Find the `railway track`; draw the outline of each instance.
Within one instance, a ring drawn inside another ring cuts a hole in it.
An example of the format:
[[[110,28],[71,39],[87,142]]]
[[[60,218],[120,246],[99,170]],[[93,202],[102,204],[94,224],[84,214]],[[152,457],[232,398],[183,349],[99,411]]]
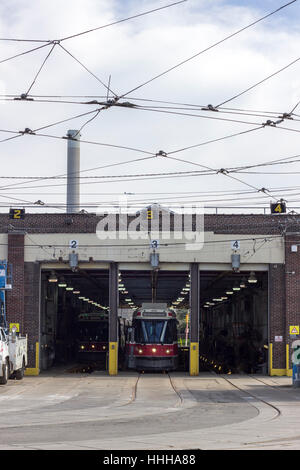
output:
[[[222,378],[232,386],[244,394],[249,396],[263,403],[271,408],[276,412],[275,416],[270,420],[273,420],[278,418],[281,416],[281,412],[279,408],[278,408],[274,405],[266,400],[258,396],[257,395],[244,390],[244,389],[235,384],[232,380],[228,379],[225,375],[221,375]],[[270,385],[255,377],[254,377],[247,374],[245,375],[252,378],[251,379],[257,380],[259,382],[264,384],[271,388],[272,388]]]

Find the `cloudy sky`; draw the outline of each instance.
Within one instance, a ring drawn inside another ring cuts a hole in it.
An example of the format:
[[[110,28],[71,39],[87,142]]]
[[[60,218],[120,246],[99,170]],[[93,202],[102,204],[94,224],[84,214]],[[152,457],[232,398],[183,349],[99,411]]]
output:
[[[258,164],[299,155],[300,106],[294,109],[293,120],[287,119],[273,127],[267,126],[256,130],[268,120],[276,122],[283,113],[288,113],[300,102],[299,5],[297,1],[255,25],[200,54],[204,50],[285,4],[285,0],[190,0],[156,12],[65,40],[54,46],[49,44],[33,52],[10,58],[47,43],[11,41],[3,39],[58,40],[172,3],[167,0],[66,0],[62,2],[58,0],[2,0],[0,7],[1,48],[0,59],[0,130],[17,132],[28,128],[34,130],[100,108],[97,104],[79,104],[95,99],[106,101],[108,82],[114,95],[124,96],[119,102],[127,101],[144,109],[113,107],[37,131],[58,138],[27,135],[8,140],[16,134],[0,132],[0,147],[2,167],[0,186],[1,204],[21,207],[23,203],[41,200],[47,204],[66,204],[66,179],[46,180],[37,178],[66,174],[67,141],[62,139],[68,129],[78,129],[95,116],[82,130],[82,140],[131,148],[124,149],[81,142],[81,171],[152,156],[162,150],[168,155],[83,172],[81,176],[120,176],[114,180],[81,178],[81,200],[84,208],[95,212],[97,204],[118,199],[118,194],[135,193],[129,197],[133,201],[203,201],[206,205],[237,204],[258,206],[280,197],[287,199],[289,208],[300,206],[299,162],[292,163],[252,168],[245,173],[230,173],[231,177],[215,171],[208,175],[176,175],[148,180],[146,175],[131,180],[128,175],[215,170]],[[195,55],[193,59],[140,87],[143,83]],[[22,102],[11,99],[29,91],[35,100]],[[216,106],[228,100],[217,112],[200,110],[209,104]],[[230,99],[273,74],[274,76],[235,99]],[[206,142],[239,133],[242,134],[199,146]],[[269,188],[267,195],[255,190]],[[229,191],[226,197],[219,191]],[[23,177],[35,177],[31,181]]]

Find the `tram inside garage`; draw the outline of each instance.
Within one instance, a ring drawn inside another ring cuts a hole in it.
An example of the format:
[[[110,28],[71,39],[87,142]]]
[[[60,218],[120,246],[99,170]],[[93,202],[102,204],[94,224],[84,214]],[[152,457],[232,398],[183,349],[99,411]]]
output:
[[[239,372],[259,374],[267,373],[268,343],[268,271],[245,271],[239,272],[227,271],[200,270],[199,326],[199,369],[205,371],[209,370],[218,373],[230,373]],[[108,366],[109,294],[109,269],[94,269],[91,266],[73,271],[68,268],[42,270],[41,281],[40,358],[41,371],[56,365],[72,366],[82,362],[96,362],[101,370],[107,370]],[[131,324],[133,312],[146,303],[167,304],[168,308],[176,313],[178,346],[180,353],[179,370],[188,371],[191,321],[190,310],[190,272],[186,269],[125,269],[121,267],[118,272],[118,313],[119,369],[123,368],[124,343],[127,329]]]

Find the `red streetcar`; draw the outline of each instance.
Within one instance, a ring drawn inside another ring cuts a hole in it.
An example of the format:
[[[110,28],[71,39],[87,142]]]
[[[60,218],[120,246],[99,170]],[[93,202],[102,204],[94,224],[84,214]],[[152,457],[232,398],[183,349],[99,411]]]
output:
[[[79,360],[96,360],[108,352],[108,321],[107,314],[95,312],[91,312],[78,315],[77,332],[77,354]]]
[[[128,369],[156,371],[169,371],[177,369],[178,359],[177,324],[175,312],[167,308],[167,304],[159,303],[154,304],[150,303],[144,303],[141,308],[134,312],[132,322],[132,327],[128,329],[128,337],[126,343],[126,361]]]

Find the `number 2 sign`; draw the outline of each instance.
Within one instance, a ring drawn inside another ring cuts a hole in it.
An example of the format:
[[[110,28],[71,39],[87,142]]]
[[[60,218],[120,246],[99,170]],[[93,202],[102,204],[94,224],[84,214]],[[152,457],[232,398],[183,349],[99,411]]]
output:
[[[70,240],[69,243],[69,248],[72,249],[77,249],[79,244],[78,245],[78,241],[76,240]]]

